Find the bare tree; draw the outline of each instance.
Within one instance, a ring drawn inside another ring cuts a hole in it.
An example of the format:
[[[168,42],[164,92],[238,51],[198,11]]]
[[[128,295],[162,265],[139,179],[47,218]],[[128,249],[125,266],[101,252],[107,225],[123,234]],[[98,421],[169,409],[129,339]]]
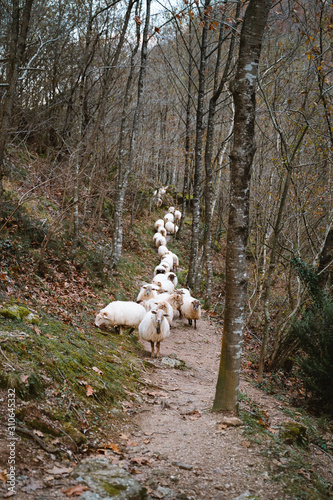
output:
[[[4,97],[0,102],[0,212],[3,204],[3,179],[5,174],[4,161],[6,147],[11,124],[13,104],[15,98],[17,83],[19,76],[20,66],[22,62],[25,51],[33,0],[26,0],[22,9],[20,9],[19,0],[12,0],[12,9],[7,63],[6,88]]]
[[[213,407],[213,411],[224,410],[237,411],[242,345],[242,339],[247,299],[247,277],[246,252],[249,224],[249,199],[251,168],[255,150],[254,137],[255,115],[255,103],[257,76],[262,40],[266,23],[271,5],[271,0],[251,0],[246,10],[240,41],[240,45],[236,76],[230,85],[235,105],[234,134],[233,148],[230,156],[231,160],[230,173],[230,198],[227,240],[226,273],[226,298],[221,359]]]

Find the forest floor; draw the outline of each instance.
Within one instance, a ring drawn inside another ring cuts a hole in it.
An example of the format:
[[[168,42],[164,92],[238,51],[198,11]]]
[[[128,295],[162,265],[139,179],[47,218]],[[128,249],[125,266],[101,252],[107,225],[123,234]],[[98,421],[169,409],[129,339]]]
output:
[[[330,456],[311,444],[301,451],[303,461],[295,463],[295,446],[277,446],[276,437],[282,422],[290,419],[286,414],[290,409],[287,403],[276,399],[257,388],[242,376],[241,385],[243,411],[239,414],[244,423],[239,426],[229,426],[223,422],[223,414],[211,412],[218,370],[221,342],[221,331],[205,313],[195,329],[182,320],[175,318],[171,336],[161,344],[161,359],[149,359],[148,344],[143,345],[140,356],[149,362],[140,379],[141,393],[124,407],[124,416],[112,424],[113,431],[108,434],[106,424],[103,432],[99,437],[100,453],[127,470],[141,483],[146,486],[152,498],[164,498],[184,500],[194,500],[252,498],[264,500],[305,498],[309,499],[326,498],[315,488],[305,495],[300,494],[302,483],[307,484],[317,474],[328,483],[333,483],[332,460]],[[37,500],[79,498],[82,487],[70,474],[75,464],[73,460],[59,460],[57,456],[44,450],[33,440],[17,435],[16,498],[22,500],[33,499]],[[252,427],[247,425],[242,416],[253,413],[254,408],[262,412],[259,425],[263,430],[251,434]],[[0,457],[8,456],[5,430],[1,428],[0,441]],[[290,472],[292,472],[298,493],[284,490]],[[10,497],[6,483],[0,481],[0,496]],[[167,365],[173,360],[182,360],[186,365],[181,369]],[[103,446],[102,441],[109,442],[109,446]]]

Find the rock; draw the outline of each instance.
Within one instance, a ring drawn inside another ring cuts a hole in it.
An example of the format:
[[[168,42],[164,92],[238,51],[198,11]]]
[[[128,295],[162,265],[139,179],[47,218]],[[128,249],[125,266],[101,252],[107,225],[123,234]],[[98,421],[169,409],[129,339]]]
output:
[[[218,423],[221,424],[229,426],[239,426],[243,425],[243,423],[239,418],[235,417],[223,417],[222,421]]]
[[[82,433],[69,423],[63,423],[62,426],[63,430],[70,436],[77,445],[80,445],[86,442],[86,438],[84,434]]]
[[[182,462],[173,461],[175,462],[172,462],[172,465],[179,467],[181,469],[190,471],[193,470],[193,466],[190,465]]]
[[[156,489],[155,494],[156,492],[159,497],[160,498],[171,498],[174,496],[174,492],[172,489],[165,487],[160,486]]]
[[[185,362],[182,360],[178,358],[170,357],[163,357],[161,360],[161,364],[168,366],[171,368],[176,368],[181,369],[185,367]]]
[[[6,318],[11,319],[21,320],[31,324],[38,324],[39,320],[38,316],[33,313],[28,309],[26,307],[15,304],[9,304],[4,306],[4,307],[0,309],[0,315]]]
[[[248,491],[247,491],[238,496],[233,498],[232,500],[237,500],[258,499],[258,496],[254,495]]]
[[[104,457],[90,457],[83,460],[80,464],[76,466],[72,473],[73,477],[86,484],[91,490],[85,492],[80,496],[80,500],[98,500],[102,499],[107,500],[146,500],[150,499],[146,488],[133,478],[123,469],[115,465],[110,464],[109,460]]]
[[[308,444],[309,440],[307,428],[303,425],[299,423],[291,421],[282,422],[280,432],[280,437],[284,443],[289,444],[297,444],[302,446],[306,446]]]

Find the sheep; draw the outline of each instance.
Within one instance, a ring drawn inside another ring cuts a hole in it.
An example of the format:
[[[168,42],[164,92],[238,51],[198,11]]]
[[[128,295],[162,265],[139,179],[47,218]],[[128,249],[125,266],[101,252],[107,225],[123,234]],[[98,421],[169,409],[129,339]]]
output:
[[[180,222],[182,214],[181,213],[179,210],[175,210],[174,213],[174,220],[175,224]],[[169,210],[170,212],[170,209]]]
[[[180,309],[181,314],[188,320],[189,325],[192,325],[192,320],[194,320],[194,327],[196,330],[196,320],[201,318],[201,306],[199,300],[196,299],[190,296],[185,296],[183,300],[183,303]]]
[[[173,269],[176,270],[179,266],[179,261],[178,256],[174,253],[170,251],[169,250],[169,254],[172,256],[173,260]]]
[[[168,279],[165,274],[161,273],[157,274],[153,277],[152,282],[153,285],[157,285],[157,283]]]
[[[158,233],[159,232],[155,233],[153,239],[154,243],[157,248],[162,245],[166,246],[166,238],[161,235],[162,234]]]
[[[155,299],[151,299],[146,301],[142,301],[141,303],[145,308],[147,312],[150,311],[154,310],[161,309],[167,314],[168,314],[167,319],[171,328],[174,314],[173,308],[169,302],[165,301],[156,301]]]
[[[158,248],[157,253],[158,251],[158,255],[161,259],[166,253],[169,253],[169,251],[165,245],[160,245]]]
[[[165,266],[164,266],[160,264],[161,265],[156,266],[154,270],[154,276],[162,274],[165,274],[166,273],[166,269]]]
[[[156,284],[159,288],[160,292],[164,292],[171,293],[174,291],[174,285],[170,280],[166,279],[167,280],[163,280],[155,282]]]
[[[170,326],[167,320],[167,314],[161,309],[151,311],[145,312],[144,316],[138,327],[139,335],[140,340],[144,340],[150,342],[151,346],[151,357],[160,357],[160,342],[162,341],[170,335]],[[156,355],[154,349],[154,345],[156,342]]]
[[[164,221],[163,219],[159,219],[155,222],[154,227],[156,230],[157,232],[159,227],[164,227]]]
[[[173,254],[172,256],[170,252],[166,254],[165,254],[161,260],[160,263],[161,265],[168,264],[169,268],[169,271],[172,271],[173,269],[174,263]]]
[[[160,189],[159,187],[158,194],[161,196],[159,197],[163,196],[166,192],[169,186],[168,185],[166,186],[162,186]]]
[[[174,223],[170,221],[166,221],[165,224],[165,229],[168,235],[169,234],[174,234],[175,232],[175,227]]]
[[[162,236],[166,237],[167,235],[167,229],[166,231],[165,227],[160,226],[157,230],[157,232],[161,234]]]
[[[154,298],[158,295],[156,290],[154,287],[154,285],[149,285],[147,284],[142,286],[137,297],[136,302],[148,300]]]
[[[171,272],[167,272],[169,273],[166,273],[167,279],[171,281],[173,283],[174,287],[176,287],[178,283],[178,279],[175,273]]]
[[[100,327],[119,327],[120,333],[122,333],[122,327],[130,327],[132,331],[139,326],[146,312],[145,308],[136,302],[126,301],[114,301],[109,304],[98,313],[95,319],[95,326]]]
[[[175,207],[171,206],[170,208],[169,206],[168,213],[175,214]]]
[[[157,296],[154,300],[156,302],[165,301],[169,303],[172,307],[174,311],[180,311],[180,309],[183,303],[183,294],[180,292],[179,294],[176,290],[172,293],[162,293]]]
[[[174,215],[170,213],[167,213],[164,217],[164,225],[168,222],[172,222],[173,224],[174,220]]]

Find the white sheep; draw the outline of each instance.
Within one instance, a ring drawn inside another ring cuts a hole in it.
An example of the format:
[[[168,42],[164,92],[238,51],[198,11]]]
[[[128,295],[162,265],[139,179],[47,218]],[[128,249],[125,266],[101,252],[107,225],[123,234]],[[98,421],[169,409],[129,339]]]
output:
[[[146,312],[138,328],[140,340],[144,340],[151,343],[151,357],[160,357],[160,342],[162,341],[170,335],[170,326],[167,320],[167,315],[162,309],[159,309]],[[154,350],[154,345],[156,342],[156,356]]]
[[[156,301],[155,299],[151,299],[146,301],[141,302],[141,305],[145,307],[146,311],[150,311],[154,310],[161,309],[167,314],[168,314],[167,319],[169,323],[170,326],[172,326],[172,322],[174,314],[173,308],[169,302],[165,301]]]
[[[164,266],[160,264],[161,265],[156,266],[154,270],[154,276],[164,274],[167,272],[165,266]]]
[[[172,307],[174,311],[180,311],[181,307],[183,303],[183,294],[180,292],[179,294],[176,290],[172,293],[162,293],[157,296],[154,300],[156,302],[165,301],[169,303]]]
[[[154,227],[156,230],[157,232],[159,227],[164,227],[164,221],[163,219],[159,219],[155,222]]]
[[[164,219],[164,225],[168,222],[172,222],[173,224],[174,220],[174,215],[170,213],[166,213],[168,214],[165,214]]]
[[[196,320],[201,318],[201,306],[199,300],[196,299],[190,296],[185,296],[183,299],[183,303],[180,309],[181,314],[188,320],[189,325],[192,325],[192,320],[194,320],[194,328],[196,328]]]
[[[162,245],[166,246],[166,238],[161,235],[162,234],[158,233],[159,232],[155,233],[153,239],[154,243],[157,248]]]
[[[130,327],[131,331],[138,327],[146,312],[145,308],[136,302],[126,301],[114,301],[109,304],[98,313],[95,319],[95,326],[100,327],[119,327],[120,333],[122,333],[122,327]]]
[[[174,285],[170,280],[166,279],[167,280],[156,281],[155,284],[159,287],[159,291],[161,292],[165,292],[170,293],[174,292]]]
[[[174,215],[174,220],[175,224],[180,222],[182,214],[181,213],[179,210],[175,210]]]
[[[168,280],[169,280],[173,283],[174,287],[176,287],[178,283],[178,279],[175,273],[173,272],[168,272],[166,273],[165,273]]]
[[[170,208],[169,206],[168,213],[175,214],[175,207],[171,206]]]
[[[170,221],[166,221],[165,224],[165,229],[168,235],[169,234],[174,234],[175,232],[175,227],[174,223]]]
[[[144,301],[155,298],[158,294],[156,289],[155,289],[154,285],[147,284],[142,286],[137,297],[136,302],[140,301]]]
[[[161,225],[157,230],[157,232],[161,234],[162,236],[166,237],[167,235],[167,229],[166,231],[165,227],[161,227]]]
[[[165,254],[169,253],[169,251],[165,245],[160,245],[158,248],[157,253],[158,251],[158,255],[161,259]]]
[[[154,276],[152,280],[152,284],[155,285],[160,282],[165,280],[166,281],[168,279],[166,275],[162,273],[159,273]]]
[[[160,263],[161,265],[168,264],[169,268],[169,271],[172,271],[173,269],[174,263],[173,254],[172,256],[170,252],[166,254],[165,254],[161,260]]]
[[[176,270],[179,266],[179,261],[178,256],[174,253],[170,251],[169,250],[169,254],[172,256],[173,260],[173,269]]]

